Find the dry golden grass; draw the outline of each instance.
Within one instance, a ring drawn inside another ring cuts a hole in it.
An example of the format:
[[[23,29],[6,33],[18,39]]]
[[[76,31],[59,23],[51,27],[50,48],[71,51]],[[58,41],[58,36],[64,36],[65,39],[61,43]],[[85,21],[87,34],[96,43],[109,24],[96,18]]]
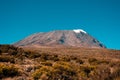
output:
[[[17,47],[6,45],[8,46],[0,46],[0,53],[1,51],[0,58],[0,64],[11,65],[17,66],[17,67],[19,71],[19,75],[3,77],[3,78],[1,77],[2,80],[8,80],[6,79],[12,80],[16,80],[18,79],[23,80],[21,79],[28,80],[37,80],[41,79],[48,80],[88,80],[119,80],[120,76],[120,51],[118,50],[101,49],[93,48],[87,48],[69,47],[36,47],[32,47],[16,48]],[[11,62],[10,59],[13,59],[14,61],[15,62]],[[1,50],[3,49],[4,51]]]
[[[51,55],[54,54],[61,55],[65,55],[76,56],[86,58],[92,57],[105,59],[109,59],[116,60],[116,61],[120,59],[120,50],[113,50],[105,49],[99,48],[101,49],[97,48],[80,48],[76,47],[78,48],[74,47],[58,47],[56,48],[52,47],[48,47],[44,48],[46,47],[42,48],[43,47],[39,48],[35,48],[27,47],[23,49],[30,51],[28,50],[32,51],[30,50],[40,53],[47,53]]]

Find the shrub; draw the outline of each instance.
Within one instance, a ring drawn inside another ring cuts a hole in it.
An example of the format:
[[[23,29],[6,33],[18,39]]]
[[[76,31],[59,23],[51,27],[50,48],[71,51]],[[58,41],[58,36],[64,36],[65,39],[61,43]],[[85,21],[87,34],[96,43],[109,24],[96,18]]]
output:
[[[78,80],[76,70],[74,70],[74,68],[68,63],[62,62],[58,62],[56,63],[52,66],[43,66],[39,69],[37,70],[33,73],[33,77],[35,80],[42,79],[42,78],[44,74],[44,78],[46,78],[48,80],[59,80],[57,79],[64,80]]]
[[[19,48],[18,51],[17,55],[16,56],[16,57],[20,57],[33,58],[37,58],[41,56],[42,55],[38,53],[35,51],[24,50],[26,51],[22,50],[24,49]]]
[[[94,58],[89,58],[88,61],[90,64],[97,64],[97,62],[98,60]]]
[[[106,60],[100,60],[99,63],[105,64],[109,64],[110,62]]]
[[[59,61],[58,55],[51,55],[47,53],[41,53],[39,57],[40,60],[43,61],[50,60],[55,61]]]
[[[78,57],[72,56],[70,56],[71,60],[76,60],[77,58]]]
[[[88,61],[90,64],[96,64],[94,65],[99,64],[109,64],[110,62],[106,60],[98,60],[94,58],[89,58]]]
[[[9,53],[9,55],[17,55],[19,53],[20,54],[24,52],[25,51],[21,48],[16,47],[12,45],[0,45],[0,49],[1,53]]]
[[[40,57],[40,60],[44,61],[49,60],[49,55],[45,53],[42,53]]]
[[[76,62],[80,64],[83,64],[84,62],[84,61],[80,59],[76,59]]]
[[[26,72],[30,72],[35,68],[32,66],[27,66],[25,70]]]
[[[59,59],[58,55],[51,55],[53,56],[49,59],[55,61],[59,61]]]
[[[9,49],[8,52],[10,55],[16,55],[17,54],[17,50],[11,49]]]
[[[120,67],[120,61],[116,61],[118,62],[111,62],[109,63],[110,67],[114,67],[117,66],[115,67]]]
[[[9,53],[16,52],[17,51],[17,47],[15,47],[11,45],[0,45],[0,49],[2,53],[6,53],[9,52],[7,53],[11,52]]]
[[[31,58],[37,58],[41,56],[41,54],[35,52],[31,52],[31,53],[27,55]]]
[[[97,67],[93,66],[80,66],[80,68],[79,72],[82,77],[88,77],[91,72]]]
[[[119,67],[115,69],[113,73],[106,78],[106,80],[119,80],[120,76],[120,68]]]
[[[9,77],[13,77],[19,75],[19,73],[18,68],[17,68],[13,65],[11,65],[7,66],[9,65],[0,64],[0,78]]]
[[[11,45],[0,45],[0,49],[2,53],[5,53],[9,50],[10,46]]]
[[[37,70],[32,74],[34,79],[35,80],[36,80],[40,79],[42,75],[50,76],[52,73],[51,73],[53,69],[52,67],[44,66],[41,67],[41,68]]]
[[[52,63],[48,61],[46,62],[42,62],[41,64],[45,66],[52,66]]]
[[[14,57],[8,56],[0,56],[0,62],[6,62],[15,63]]]
[[[2,52],[0,49],[0,56]]]
[[[58,62],[60,63],[56,63],[53,67],[55,70],[54,74],[57,74],[58,78],[57,76],[57,79],[66,80],[77,80],[77,75],[76,71],[70,63],[64,62]]]
[[[95,70],[91,72],[89,76],[90,76],[91,80],[107,80],[107,79],[110,75],[110,70],[107,66],[101,65],[102,66],[98,66]],[[108,80],[110,80],[109,78]]]
[[[70,57],[68,56],[61,56],[61,59],[59,60],[69,62],[70,61]]]

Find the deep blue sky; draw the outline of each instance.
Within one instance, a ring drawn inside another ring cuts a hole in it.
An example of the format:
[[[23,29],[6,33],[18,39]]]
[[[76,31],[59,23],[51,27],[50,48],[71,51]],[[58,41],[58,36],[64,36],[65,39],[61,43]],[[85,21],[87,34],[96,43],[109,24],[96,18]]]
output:
[[[84,30],[96,38],[103,43],[109,48],[118,49],[120,49],[120,0],[0,0],[0,44],[10,44],[20,40],[29,35],[38,32],[45,32],[53,30],[63,30],[82,29]]]

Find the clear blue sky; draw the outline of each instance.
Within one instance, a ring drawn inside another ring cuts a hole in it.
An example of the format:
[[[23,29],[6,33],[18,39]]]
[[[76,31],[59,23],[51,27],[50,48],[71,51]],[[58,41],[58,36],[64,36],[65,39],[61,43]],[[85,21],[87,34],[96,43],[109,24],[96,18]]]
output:
[[[109,48],[116,49],[120,49],[120,0],[0,0],[0,44],[10,44],[18,41],[31,34],[38,32],[45,32],[53,30],[63,30],[82,29],[84,30],[96,38],[103,43]]]

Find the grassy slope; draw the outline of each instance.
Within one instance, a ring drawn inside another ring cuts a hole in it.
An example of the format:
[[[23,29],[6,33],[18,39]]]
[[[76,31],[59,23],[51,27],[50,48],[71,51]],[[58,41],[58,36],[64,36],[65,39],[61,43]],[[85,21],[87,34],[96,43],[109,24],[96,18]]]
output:
[[[47,80],[59,80],[57,79],[64,80],[113,80],[117,79],[119,80],[120,74],[120,51],[116,50],[98,49],[85,48],[65,47],[52,48],[50,47],[41,47],[37,48],[29,47],[24,47],[23,49],[17,48],[13,46],[8,46],[10,45],[5,46],[1,45],[3,46],[0,46],[0,53],[1,51],[0,58],[0,65],[4,65],[7,70],[6,74],[7,73],[8,74],[7,78],[4,74],[6,73],[0,73],[1,74],[2,74],[1,78],[4,80],[8,80],[6,79],[13,80],[13,79],[15,80],[24,78],[26,80],[36,80],[40,79]],[[9,73],[9,69],[11,69],[11,66],[14,66],[13,73],[15,70],[17,74],[15,76],[15,74],[11,76],[11,73]],[[1,72],[5,69],[3,68],[1,68]],[[10,66],[10,68],[5,66],[8,65]]]

